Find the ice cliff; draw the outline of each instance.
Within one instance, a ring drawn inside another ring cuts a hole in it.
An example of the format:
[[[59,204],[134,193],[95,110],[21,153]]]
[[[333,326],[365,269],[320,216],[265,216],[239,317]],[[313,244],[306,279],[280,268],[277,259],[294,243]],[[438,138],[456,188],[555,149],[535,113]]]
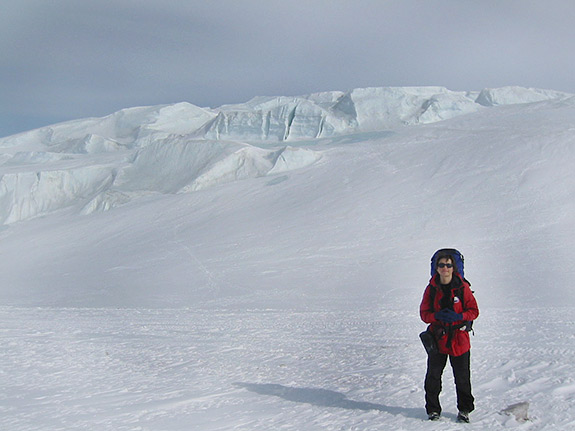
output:
[[[78,207],[84,213],[106,210],[127,203],[135,197],[152,193],[179,193],[190,192],[231,181],[276,174],[312,165],[321,158],[321,150],[309,148],[309,141],[363,132],[393,130],[401,127],[432,123],[502,105],[534,102],[569,97],[568,94],[547,90],[512,87],[463,92],[437,87],[382,87],[318,93],[296,97],[257,97],[243,104],[225,105],[218,108],[201,108],[188,103],[125,109],[104,117],[75,120],[42,128],[0,139],[0,224],[13,223],[69,207]]]

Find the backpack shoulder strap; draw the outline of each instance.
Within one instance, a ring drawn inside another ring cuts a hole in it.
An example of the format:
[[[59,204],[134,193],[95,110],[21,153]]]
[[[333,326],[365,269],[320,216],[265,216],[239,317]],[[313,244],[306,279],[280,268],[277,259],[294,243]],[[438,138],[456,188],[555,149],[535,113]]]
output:
[[[437,290],[437,287],[433,285],[431,283],[428,285],[430,289],[429,294],[429,301],[430,309],[433,310],[434,310],[434,303]]]
[[[460,288],[460,292],[459,293],[463,308],[465,311],[465,299],[464,295],[465,287],[463,284]],[[464,329],[468,332],[472,332],[474,335],[473,322],[474,321],[466,321],[464,325],[463,326],[467,329]],[[463,280],[467,282],[467,283],[470,288],[471,284],[465,279]]]

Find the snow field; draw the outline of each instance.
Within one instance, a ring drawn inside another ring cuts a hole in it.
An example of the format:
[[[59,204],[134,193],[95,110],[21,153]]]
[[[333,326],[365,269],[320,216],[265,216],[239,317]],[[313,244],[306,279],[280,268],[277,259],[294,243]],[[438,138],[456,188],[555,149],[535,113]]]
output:
[[[429,275],[429,257],[440,247],[457,247],[466,255],[466,274],[473,284],[481,311],[472,343],[472,370],[477,406],[469,430],[573,430],[575,385],[570,366],[574,352],[573,309],[575,182],[570,174],[574,162],[575,98],[541,90],[511,88],[460,93],[434,88],[368,89],[291,98],[260,98],[213,113],[188,104],[124,110],[108,117],[65,123],[0,140],[0,275],[0,340],[0,429],[13,431],[96,430],[164,431],[169,430],[457,430],[454,387],[448,367],[444,380],[444,417],[440,423],[427,423],[423,409],[425,354],[417,335],[426,327],[419,321],[418,306]],[[529,422],[501,412],[528,404]],[[260,141],[274,135],[279,141]]]
[[[443,404],[445,413],[440,423],[428,424],[423,407],[423,379],[425,371],[425,353],[416,336],[425,326],[415,317],[396,308],[362,311],[226,310],[72,309],[24,309],[5,307],[0,310],[2,328],[0,362],[2,385],[0,427],[14,431],[55,430],[243,430],[266,429],[321,430],[461,430],[454,420],[456,414],[454,388],[449,365],[444,376]],[[575,338],[561,333],[573,323],[573,308],[550,308],[546,311],[556,317],[551,324],[541,309],[486,309],[476,324],[477,333],[472,340],[472,373],[477,406],[469,430],[567,430],[575,424],[575,383],[571,371],[571,359],[575,351]],[[522,423],[500,411],[517,402],[530,402],[530,421]]]

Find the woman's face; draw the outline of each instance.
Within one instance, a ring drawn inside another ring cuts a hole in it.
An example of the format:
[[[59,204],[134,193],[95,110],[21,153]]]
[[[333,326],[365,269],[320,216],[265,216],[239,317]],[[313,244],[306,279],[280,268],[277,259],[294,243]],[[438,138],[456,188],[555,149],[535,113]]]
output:
[[[448,278],[452,277],[454,268],[453,267],[453,263],[450,258],[442,258],[438,261],[437,270],[437,271],[442,278]]]

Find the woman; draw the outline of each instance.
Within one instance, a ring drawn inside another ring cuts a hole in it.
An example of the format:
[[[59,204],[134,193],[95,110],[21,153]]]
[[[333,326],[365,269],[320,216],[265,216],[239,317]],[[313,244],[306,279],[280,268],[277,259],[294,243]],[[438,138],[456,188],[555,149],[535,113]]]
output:
[[[431,279],[425,291],[420,307],[420,316],[424,322],[430,324],[429,328],[437,340],[438,352],[428,354],[427,369],[425,384],[426,411],[430,420],[439,420],[442,411],[439,398],[442,387],[442,376],[448,357],[454,374],[456,387],[458,414],[457,421],[462,422],[469,422],[469,413],[474,410],[474,399],[471,388],[470,369],[470,342],[469,333],[465,330],[467,322],[475,320],[479,314],[477,303],[470,288],[469,283],[458,273],[453,256],[445,252],[437,255],[437,272]]]

